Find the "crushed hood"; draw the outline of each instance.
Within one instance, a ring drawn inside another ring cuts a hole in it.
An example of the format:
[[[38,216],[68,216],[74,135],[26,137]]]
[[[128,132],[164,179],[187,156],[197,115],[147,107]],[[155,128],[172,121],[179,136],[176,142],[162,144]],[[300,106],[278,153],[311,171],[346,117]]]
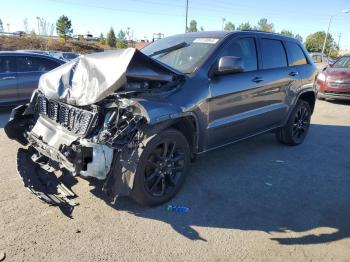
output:
[[[68,103],[80,106],[88,105],[98,102],[119,89],[127,83],[127,79],[131,78],[139,80],[151,80],[167,82],[173,81],[175,77],[181,74],[175,70],[145,55],[136,49],[132,48],[118,50],[84,55],[57,68],[41,76],[38,88],[46,97]]]

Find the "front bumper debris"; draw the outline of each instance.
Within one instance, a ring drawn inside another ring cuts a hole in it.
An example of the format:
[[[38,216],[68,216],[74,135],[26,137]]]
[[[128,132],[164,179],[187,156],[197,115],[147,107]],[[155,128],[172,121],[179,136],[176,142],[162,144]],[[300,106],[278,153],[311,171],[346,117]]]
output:
[[[17,170],[27,188],[40,199],[49,204],[57,206],[72,206],[76,205],[72,199],[76,195],[62,184],[55,174],[57,170],[73,176],[93,177],[104,181],[102,190],[113,200],[118,196],[124,196],[129,195],[133,187],[134,177],[140,154],[139,145],[143,138],[143,129],[147,120],[142,107],[129,100],[121,98],[113,99],[103,106],[99,105],[92,105],[84,108],[74,106],[48,99],[37,93],[29,104],[14,109],[10,120],[5,127],[5,131],[9,138],[19,141],[23,145],[29,147],[19,149],[17,157]]]
[[[51,205],[65,207],[63,206],[73,207],[78,204],[72,199],[77,196],[61,182],[60,182],[56,176],[53,172],[48,172],[42,168],[31,159],[32,155],[29,150],[24,149],[20,148],[17,154],[17,170],[23,182],[25,187],[42,201]]]

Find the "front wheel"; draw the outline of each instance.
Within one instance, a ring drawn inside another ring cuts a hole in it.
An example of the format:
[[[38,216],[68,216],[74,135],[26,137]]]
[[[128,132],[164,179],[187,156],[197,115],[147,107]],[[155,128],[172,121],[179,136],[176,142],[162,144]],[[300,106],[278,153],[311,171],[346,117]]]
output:
[[[167,129],[154,136],[149,140],[145,142],[146,144],[141,154],[135,175],[134,185],[131,193],[131,197],[140,204],[146,206],[153,206],[162,204],[174,196],[180,189],[185,179],[189,164],[190,158],[190,148],[187,140],[182,133],[174,129]]]
[[[303,100],[299,100],[296,105],[289,118],[287,124],[283,128],[279,129],[276,133],[277,140],[284,144],[289,145],[298,145],[302,143],[307,135],[310,124],[311,116],[312,112],[309,103]]]

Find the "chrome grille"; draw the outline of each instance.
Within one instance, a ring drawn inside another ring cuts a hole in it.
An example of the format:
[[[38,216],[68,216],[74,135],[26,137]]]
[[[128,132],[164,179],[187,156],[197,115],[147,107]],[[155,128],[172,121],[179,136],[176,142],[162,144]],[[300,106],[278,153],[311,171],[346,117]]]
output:
[[[328,86],[338,88],[350,88],[350,83],[346,83],[332,82],[328,82]]]
[[[37,105],[37,109],[40,115],[44,115],[55,121],[55,122],[68,129],[68,130],[80,135],[87,135],[96,120],[97,114],[96,112],[92,112],[75,107],[59,102],[53,100],[49,100],[43,96],[38,96]]]

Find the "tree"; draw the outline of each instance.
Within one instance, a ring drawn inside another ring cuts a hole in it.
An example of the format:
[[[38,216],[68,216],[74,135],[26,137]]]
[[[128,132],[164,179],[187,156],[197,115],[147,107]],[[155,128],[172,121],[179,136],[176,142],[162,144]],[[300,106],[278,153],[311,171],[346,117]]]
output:
[[[115,33],[113,28],[111,26],[110,30],[107,35],[106,38],[107,45],[111,47],[115,47],[116,45],[116,38]]]
[[[231,22],[230,21],[226,23],[224,27],[224,30],[227,31],[234,31],[235,29],[235,25]]]
[[[45,18],[40,18],[38,22],[39,28],[39,35],[43,35],[48,36],[48,35],[52,36],[53,35],[54,25],[44,19]]]
[[[196,32],[198,31],[197,27],[197,23],[196,20],[192,20],[190,21],[190,25],[187,29],[187,32]]]
[[[126,39],[127,31],[120,30],[117,36],[117,40],[116,45],[117,48],[125,48],[129,45],[128,44]]]
[[[249,22],[244,22],[246,23],[241,23],[237,28],[237,30],[253,30],[253,28],[250,24]]]
[[[0,20],[0,32],[4,32],[3,25],[3,23],[1,19]]]
[[[290,37],[294,37],[294,33],[293,35],[292,31],[286,30],[285,29],[281,31],[280,34],[286,36]]]
[[[106,39],[102,33],[101,32],[99,39],[99,43],[102,45],[106,45]]]
[[[322,50],[324,41],[326,34],[324,31],[318,31],[318,32],[308,35],[306,39],[305,44],[306,49],[310,52],[321,52]],[[339,48],[335,42],[331,34],[329,34],[327,38],[325,49],[325,54],[329,54],[338,50]]]
[[[56,23],[56,31],[58,35],[66,40],[67,38],[67,36],[69,36],[73,33],[72,24],[68,17],[64,15],[63,15],[61,16],[60,16]]]
[[[200,31],[205,31],[202,25],[200,28]]]
[[[302,44],[303,40],[303,39],[301,35],[297,34],[296,33],[295,38],[301,42]]]
[[[274,27],[273,23],[268,23],[267,19],[265,18],[263,18],[259,20],[257,28],[258,30],[266,32],[274,32]]]

